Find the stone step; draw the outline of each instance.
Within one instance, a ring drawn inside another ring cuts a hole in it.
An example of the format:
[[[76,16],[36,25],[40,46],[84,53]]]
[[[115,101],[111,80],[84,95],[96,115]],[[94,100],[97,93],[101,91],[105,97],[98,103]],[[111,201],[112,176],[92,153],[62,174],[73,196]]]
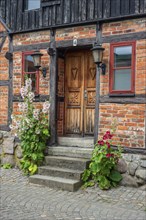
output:
[[[55,167],[47,166],[41,166],[43,167],[39,167],[38,170],[38,174],[43,175],[49,176],[62,177],[68,179],[73,179],[81,181],[79,180],[81,180],[81,176],[83,172],[84,171],[75,170],[64,168]]]
[[[77,158],[68,157],[58,156],[46,156],[45,159],[45,164],[51,166],[63,168],[73,169],[76,170],[80,170],[82,171],[87,168],[90,162],[90,160],[89,159]]]
[[[73,191],[77,191],[81,185],[81,181],[76,180],[68,179],[57,177],[48,176],[40,175],[36,174],[38,175],[30,176],[29,179],[29,183],[37,184],[47,186],[51,188],[58,188],[64,190],[65,190],[73,192]]]
[[[64,146],[77,147],[92,148],[93,150],[94,144],[94,138],[92,137],[79,137],[81,138],[73,137],[58,137],[58,145]]]
[[[54,147],[48,147],[48,154],[54,156],[63,156],[70,157],[85,158],[89,158],[90,160],[92,153],[93,149],[91,148],[75,147],[59,146],[54,146],[56,147],[52,146]]]

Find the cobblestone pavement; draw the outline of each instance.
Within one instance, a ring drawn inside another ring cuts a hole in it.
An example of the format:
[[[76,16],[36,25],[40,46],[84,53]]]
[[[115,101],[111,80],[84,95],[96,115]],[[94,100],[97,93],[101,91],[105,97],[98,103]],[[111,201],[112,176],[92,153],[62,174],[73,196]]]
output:
[[[118,187],[118,188],[106,191],[102,191],[97,188],[88,189],[84,190],[80,190],[74,193],[60,190],[56,190],[46,187],[30,184],[28,182],[28,178],[23,176],[21,172],[17,169],[13,169],[7,170],[1,169],[1,211],[0,220],[146,220],[146,192],[143,190],[132,188]]]

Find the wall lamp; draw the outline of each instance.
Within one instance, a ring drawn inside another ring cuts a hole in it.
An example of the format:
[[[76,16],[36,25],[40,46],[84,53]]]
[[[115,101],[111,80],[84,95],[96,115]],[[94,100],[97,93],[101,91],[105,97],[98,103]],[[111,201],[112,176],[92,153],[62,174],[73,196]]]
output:
[[[94,63],[96,63],[99,68],[101,68],[103,76],[104,74],[105,76],[106,70],[106,64],[102,63],[103,55],[103,50],[104,52],[105,48],[103,48],[101,44],[94,43],[93,48],[91,50],[93,55]]]
[[[56,52],[54,48],[50,47],[47,49],[47,51],[50,56],[54,56]]]
[[[41,57],[44,55],[38,51],[36,51],[32,54],[31,55],[32,57],[34,62],[34,66],[36,69],[41,71],[44,78],[46,77],[48,67],[41,67]]]

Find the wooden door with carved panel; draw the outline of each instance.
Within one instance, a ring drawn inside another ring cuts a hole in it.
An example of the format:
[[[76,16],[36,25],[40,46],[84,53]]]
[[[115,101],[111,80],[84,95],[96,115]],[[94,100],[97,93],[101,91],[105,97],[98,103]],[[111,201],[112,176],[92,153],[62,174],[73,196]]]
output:
[[[88,135],[93,135],[94,131],[94,123],[95,101],[95,93],[96,73],[96,69],[95,65],[93,61],[92,55],[90,51],[83,51],[79,52],[71,52],[66,55],[65,81],[65,134],[68,135],[79,135],[83,136]]]

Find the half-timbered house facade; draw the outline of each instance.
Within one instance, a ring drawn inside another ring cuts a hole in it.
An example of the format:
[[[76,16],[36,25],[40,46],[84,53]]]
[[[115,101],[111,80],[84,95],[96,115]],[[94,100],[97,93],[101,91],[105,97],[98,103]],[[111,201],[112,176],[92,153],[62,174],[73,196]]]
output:
[[[114,137],[114,144],[120,143],[126,149],[134,149],[140,151],[144,151],[146,147],[145,111],[146,101],[145,92],[146,94],[146,0],[34,0],[0,0],[0,111],[0,126],[1,130],[9,130],[9,125],[11,122],[11,113],[19,115],[18,104],[21,100],[20,89],[26,74],[33,79],[33,88],[36,95],[35,102],[38,106],[48,98],[51,104],[50,113],[51,144],[56,144],[59,137],[77,137],[82,139],[90,137],[93,140],[98,132],[100,137],[106,130],[111,130],[112,122],[116,119],[117,128]],[[91,50],[95,42],[102,45],[104,49],[103,58],[103,62],[106,66],[105,75],[100,70],[100,79],[93,59]],[[37,71],[34,67],[31,55],[36,50],[42,52],[41,65],[46,72],[46,76],[43,75],[42,71]],[[96,106],[96,99],[99,95],[99,102]]]

